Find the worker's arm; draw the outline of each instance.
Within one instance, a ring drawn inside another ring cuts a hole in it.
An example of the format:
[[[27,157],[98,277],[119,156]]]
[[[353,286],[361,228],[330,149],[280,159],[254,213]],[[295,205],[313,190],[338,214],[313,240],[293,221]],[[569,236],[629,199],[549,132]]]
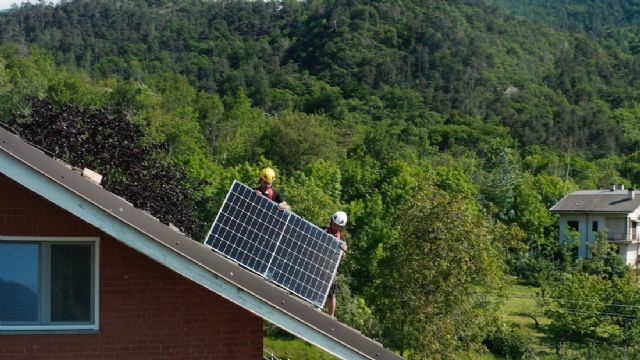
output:
[[[286,201],[283,201],[278,204],[278,208],[281,210],[290,210],[290,207]]]

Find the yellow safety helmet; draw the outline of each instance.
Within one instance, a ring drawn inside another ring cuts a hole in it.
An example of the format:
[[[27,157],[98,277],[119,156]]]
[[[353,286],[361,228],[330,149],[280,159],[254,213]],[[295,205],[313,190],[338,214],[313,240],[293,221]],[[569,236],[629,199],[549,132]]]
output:
[[[271,183],[273,182],[275,178],[275,174],[274,170],[268,167],[263,169],[262,169],[260,173],[260,178],[265,181],[269,183]]]

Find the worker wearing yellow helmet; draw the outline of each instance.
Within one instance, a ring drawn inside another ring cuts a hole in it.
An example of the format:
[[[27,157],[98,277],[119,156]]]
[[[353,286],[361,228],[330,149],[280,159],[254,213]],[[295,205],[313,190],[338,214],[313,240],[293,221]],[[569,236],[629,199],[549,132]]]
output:
[[[282,193],[278,192],[273,188],[272,184],[275,179],[276,175],[274,170],[269,167],[267,167],[261,170],[260,175],[259,186],[254,189],[258,195],[264,196],[278,204],[278,208],[284,210],[290,208],[286,202],[283,197]]]

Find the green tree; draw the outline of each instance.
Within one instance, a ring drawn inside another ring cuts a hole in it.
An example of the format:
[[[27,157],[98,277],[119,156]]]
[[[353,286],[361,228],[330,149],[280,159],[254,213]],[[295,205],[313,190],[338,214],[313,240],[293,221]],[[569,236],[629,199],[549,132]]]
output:
[[[549,333],[559,347],[562,342],[586,344],[592,341],[602,342],[612,345],[627,345],[640,329],[638,318],[640,311],[640,290],[632,274],[617,253],[617,249],[609,242],[606,231],[601,231],[597,235],[595,243],[587,244],[589,257],[582,259],[575,259],[569,267],[555,279],[543,283],[544,292],[549,297],[541,299],[546,307],[545,313],[550,317]]]
[[[603,230],[597,233],[595,242],[587,244],[587,250],[588,258],[584,259],[579,259],[577,265],[578,271],[608,279],[619,278],[625,277],[629,271],[627,266],[619,255],[616,246],[609,241],[607,232]]]
[[[484,196],[485,203],[491,214],[497,219],[506,223],[512,223],[518,220],[515,214],[514,202],[518,185],[521,180],[521,176],[517,161],[511,149],[507,148],[503,148],[499,145],[494,143],[489,146],[487,153],[487,161],[485,166],[487,170],[487,177],[482,187],[481,192]]]
[[[411,349],[411,358],[444,358],[456,349],[477,347],[484,337],[487,325],[496,311],[495,303],[489,299],[493,298],[504,281],[501,245],[494,234],[490,224],[471,202],[456,194],[449,194],[439,190],[430,184],[422,182],[419,188],[398,212],[396,225],[399,236],[385,247],[383,258],[379,262],[374,288],[377,295],[374,302],[375,311],[383,327],[383,337],[402,352]]]
[[[452,166],[444,167],[446,166],[441,166],[436,169],[436,184],[439,189],[451,193],[457,193],[468,199],[476,199],[478,196],[477,190],[473,184],[471,178],[459,168]]]
[[[340,186],[341,174],[339,168],[333,163],[323,160],[318,160],[301,171],[294,172],[292,176],[288,178],[282,189],[286,197],[288,203],[291,204],[292,210],[319,226],[327,226],[330,218],[331,214],[341,208],[340,199],[341,184]]]
[[[345,323],[371,337],[375,337],[379,332],[379,325],[376,318],[373,313],[372,309],[368,306],[364,298],[351,292],[349,285],[349,279],[342,274],[338,274],[338,281],[337,302],[339,305],[336,310],[336,316],[340,321]]]
[[[634,340],[640,330],[640,322],[638,318],[640,306],[640,292],[634,280],[630,276],[616,277],[610,280],[597,275],[576,272],[563,277],[561,282],[547,285],[549,299],[541,299],[546,308],[545,314],[552,320],[548,327],[549,334],[559,347],[562,342],[586,344],[592,341],[603,342],[610,345],[625,345]]]
[[[565,341],[576,341],[583,342],[589,339],[596,339],[599,329],[604,329],[605,323],[601,322],[607,316],[600,316],[606,313],[607,305],[604,298],[607,293],[607,281],[599,276],[579,273],[565,275],[557,286],[551,286],[547,291],[550,298],[554,299],[546,308],[545,313],[551,320],[548,331],[555,341],[559,343]]]
[[[228,95],[223,98],[224,114],[223,118],[213,130],[207,130],[218,134],[217,139],[213,145],[213,158],[219,163],[226,166],[231,166],[246,162],[251,163],[264,154],[264,150],[261,145],[261,139],[267,130],[268,119],[268,115],[259,110],[252,107],[250,100],[241,90],[234,96]]]
[[[301,113],[284,112],[277,117],[271,118],[261,124],[256,124],[257,128],[264,129],[264,134],[260,140],[265,152],[265,156],[281,166],[285,174],[297,170],[301,170],[317,160],[335,161],[344,155],[343,150],[338,146],[337,131],[325,117],[316,115],[309,115]]]
[[[375,190],[379,189],[380,179],[382,175],[382,171],[380,163],[367,154],[363,146],[360,146],[350,151],[346,159],[341,160],[342,180],[342,194],[344,201],[350,202],[357,199],[365,198]]]
[[[527,243],[530,247],[539,251],[541,246],[547,239],[546,235],[552,233],[551,228],[555,229],[557,225],[547,207],[542,201],[541,197],[536,191],[534,185],[535,178],[528,176],[523,176],[521,181],[515,186],[514,197],[512,208],[514,213],[513,217],[514,221],[526,234],[526,239]]]
[[[344,261],[343,268],[349,275],[351,288],[355,293],[365,296],[369,303],[375,295],[369,296],[371,291],[371,283],[375,279],[378,262],[384,253],[384,245],[390,243],[399,235],[391,225],[392,214],[388,213],[380,193],[376,191],[372,191],[364,198],[353,201],[348,205],[348,212],[350,217],[348,227],[351,238],[349,244],[349,254]]]

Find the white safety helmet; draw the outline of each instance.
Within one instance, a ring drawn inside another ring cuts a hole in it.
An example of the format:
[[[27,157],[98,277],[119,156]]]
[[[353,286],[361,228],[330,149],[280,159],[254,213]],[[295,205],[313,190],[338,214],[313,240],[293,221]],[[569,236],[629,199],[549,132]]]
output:
[[[334,223],[340,226],[345,226],[347,223],[347,215],[345,212],[341,211],[336,211],[331,218]]]

